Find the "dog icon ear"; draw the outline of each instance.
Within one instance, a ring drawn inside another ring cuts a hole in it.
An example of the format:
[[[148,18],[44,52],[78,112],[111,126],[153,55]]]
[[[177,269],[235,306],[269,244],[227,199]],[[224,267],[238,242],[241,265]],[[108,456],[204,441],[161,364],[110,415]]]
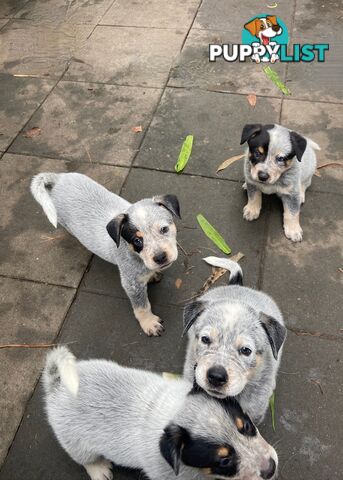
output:
[[[185,429],[175,424],[171,423],[165,428],[159,444],[160,448],[160,451],[162,455],[174,471],[175,475],[179,474],[180,465],[181,461],[181,454],[182,448],[186,439],[189,435]]]
[[[162,195],[153,197],[153,201],[169,210],[174,216],[176,216],[181,219],[180,211],[180,207],[178,199],[175,195],[171,194],[165,194],[167,195]]]
[[[109,222],[106,227],[108,233],[114,241],[116,244],[118,248],[120,244],[120,240],[122,229],[124,225],[128,220],[128,215],[126,214],[120,214]]]
[[[184,329],[182,334],[182,338],[185,335],[197,319],[205,309],[206,304],[204,303],[206,302],[198,301],[194,301],[194,302],[187,304],[184,308],[183,315],[183,319]]]
[[[273,25],[278,25],[277,18],[275,15],[270,15],[272,16],[267,16],[266,19],[270,21]]]
[[[262,124],[246,124],[243,129],[242,132],[240,144],[242,145],[244,143],[248,140],[254,135],[258,133],[262,130]]]
[[[258,29],[257,25],[258,19],[256,18],[252,20],[244,25],[244,28],[248,30],[252,36],[256,36],[257,31]]]
[[[293,150],[294,150],[297,158],[299,162],[301,161],[302,157],[307,146],[307,140],[296,132],[291,131],[290,134],[290,138]]]
[[[276,320],[274,318],[267,315],[261,312],[260,317],[260,322],[267,335],[272,351],[275,360],[277,360],[279,351],[286,338],[287,332],[286,328]]]

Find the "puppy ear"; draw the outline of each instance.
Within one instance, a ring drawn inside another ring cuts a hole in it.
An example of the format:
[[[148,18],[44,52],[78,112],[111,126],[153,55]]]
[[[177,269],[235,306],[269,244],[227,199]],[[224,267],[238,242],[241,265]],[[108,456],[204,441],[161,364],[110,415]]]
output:
[[[272,351],[275,360],[277,360],[279,351],[281,347],[285,340],[287,332],[286,328],[273,318],[261,312],[260,317],[260,321],[262,326],[265,331],[269,341]]]
[[[265,17],[274,25],[277,25],[277,19],[275,15],[271,15],[273,16],[269,16]]]
[[[245,24],[244,27],[246,29],[251,33],[251,35],[255,36],[257,32],[257,19],[253,19],[253,20]]]
[[[121,232],[124,225],[128,220],[128,215],[126,214],[120,214],[109,222],[106,227],[108,233],[114,241],[116,244],[118,248],[120,244],[120,242]]]
[[[175,424],[171,423],[165,428],[159,444],[160,448],[160,451],[162,455],[174,471],[175,475],[179,474],[180,465],[181,461],[181,453],[183,445],[185,440],[188,435],[185,429]]]
[[[194,301],[194,302],[187,304],[184,308],[183,315],[183,319],[184,329],[182,334],[182,338],[185,335],[197,319],[205,309],[205,303],[201,301]]]
[[[251,138],[254,135],[260,132],[262,128],[262,124],[246,124],[243,129],[240,143],[241,145]]]
[[[176,216],[181,219],[179,202],[176,196],[171,194],[166,194],[168,195],[162,195],[153,197],[154,202],[164,207],[168,210],[175,216]]]
[[[298,161],[300,162],[307,145],[307,140],[296,132],[291,131],[290,134],[290,138],[293,150],[295,151]]]

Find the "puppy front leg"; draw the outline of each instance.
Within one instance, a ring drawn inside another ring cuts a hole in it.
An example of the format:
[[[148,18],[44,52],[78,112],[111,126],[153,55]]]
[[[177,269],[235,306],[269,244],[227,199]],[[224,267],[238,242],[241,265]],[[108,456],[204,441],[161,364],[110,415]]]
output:
[[[243,218],[249,221],[251,221],[258,218],[260,214],[262,203],[262,195],[261,191],[257,189],[254,185],[250,184],[247,181],[246,185],[247,189],[248,201],[243,210]]]
[[[284,231],[287,238],[294,242],[300,242],[302,239],[302,234],[303,232],[299,222],[300,222],[300,196],[297,194],[289,196],[285,195],[281,197],[283,203],[284,213]]]
[[[134,314],[144,332],[149,336],[160,336],[164,329],[161,323],[160,318],[152,313],[150,304],[147,293],[147,284],[136,281],[128,281],[122,277],[122,285],[126,292],[133,308]]]

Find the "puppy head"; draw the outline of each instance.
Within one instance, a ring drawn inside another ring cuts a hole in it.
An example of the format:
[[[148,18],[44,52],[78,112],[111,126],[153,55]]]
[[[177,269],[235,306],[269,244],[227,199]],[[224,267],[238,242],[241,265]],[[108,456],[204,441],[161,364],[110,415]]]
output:
[[[262,437],[248,416],[243,413],[238,403],[232,399],[226,399],[221,401],[209,396],[196,385],[188,395],[182,407],[173,420],[165,429],[160,440],[160,450],[162,455],[174,471],[178,475],[181,463],[187,466],[199,469],[205,474],[212,478],[221,479],[232,478],[230,479],[247,478],[254,480],[265,478],[273,479],[277,468],[277,456],[275,451]]]
[[[286,336],[286,328],[274,319],[243,304],[225,301],[207,305],[200,300],[185,307],[184,318],[185,332],[190,328],[190,344],[194,357],[194,374],[196,383],[209,394],[218,398],[223,398],[240,394],[248,383],[257,377],[271,359],[271,355],[276,359]]]
[[[241,145],[246,142],[248,143],[249,151],[248,150],[249,169],[253,180],[265,184],[275,184],[286,171],[288,171],[296,160],[300,162],[307,146],[307,140],[299,134],[279,125],[275,124],[264,125],[260,124],[249,124],[244,126],[241,139]]]
[[[131,205],[126,213],[120,214],[109,222],[107,226],[108,232],[119,248],[121,239],[127,242],[133,254],[138,255],[149,270],[161,270],[167,267],[177,259],[176,227],[173,218],[176,216],[180,218],[180,209],[177,197],[173,195],[165,195],[142,200]]]
[[[248,30],[251,34],[251,35],[255,36],[260,39],[261,43],[265,45],[269,44],[270,38],[274,37],[282,33],[282,29],[278,23],[276,16],[268,16],[265,18],[256,18],[244,25],[244,28]]]

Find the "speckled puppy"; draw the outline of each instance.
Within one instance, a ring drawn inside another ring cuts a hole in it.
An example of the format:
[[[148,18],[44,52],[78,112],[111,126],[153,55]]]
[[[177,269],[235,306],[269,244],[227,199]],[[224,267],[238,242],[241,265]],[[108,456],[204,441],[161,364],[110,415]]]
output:
[[[316,169],[316,157],[315,150],[320,150],[319,146],[313,141],[302,136],[297,133],[277,124],[264,125],[258,124],[247,124],[242,130],[241,145],[247,141],[249,147],[247,151],[244,166],[244,171],[248,198],[248,202],[243,211],[243,216],[246,220],[251,221],[259,217],[262,204],[262,193],[269,194],[277,194],[282,200],[284,211],[284,230],[286,237],[295,242],[302,241],[302,229],[299,222],[300,208],[305,199],[306,189],[311,185],[312,177]]]
[[[92,480],[112,480],[111,461],[119,466],[140,469],[152,480],[174,480],[177,475],[180,480],[205,480],[209,477],[218,479],[247,480],[275,479],[278,459],[275,450],[262,437],[247,415],[243,413],[238,403],[231,399],[219,400],[209,396],[201,389],[184,380],[168,380],[155,373],[120,366],[114,362],[102,360],[77,361],[65,347],[60,347],[48,354],[43,380],[48,420],[60,444],[75,461],[84,467]]]
[[[80,241],[88,249],[100,257],[118,266],[122,285],[131,302],[135,316],[146,335],[160,335],[163,329],[159,317],[153,314],[147,293],[147,284],[152,281],[158,281],[161,277],[161,271],[169,267],[177,258],[176,228],[172,216],[180,217],[179,203],[175,195],[163,195],[141,200],[133,204],[112,193],[85,175],[74,173],[41,173],[34,177],[31,184],[31,190],[34,197],[41,206],[51,223],[56,227],[58,222]]]
[[[243,410],[258,424],[262,421],[268,407],[269,399],[275,389],[276,377],[286,333],[281,312],[275,302],[265,293],[242,286],[242,270],[237,263],[224,258],[209,257],[204,260],[211,265],[230,270],[229,285],[211,289],[199,298],[185,307],[184,314],[184,331],[188,333],[188,344],[184,372],[185,378],[196,381],[198,385],[217,398],[234,397],[238,400]]]

